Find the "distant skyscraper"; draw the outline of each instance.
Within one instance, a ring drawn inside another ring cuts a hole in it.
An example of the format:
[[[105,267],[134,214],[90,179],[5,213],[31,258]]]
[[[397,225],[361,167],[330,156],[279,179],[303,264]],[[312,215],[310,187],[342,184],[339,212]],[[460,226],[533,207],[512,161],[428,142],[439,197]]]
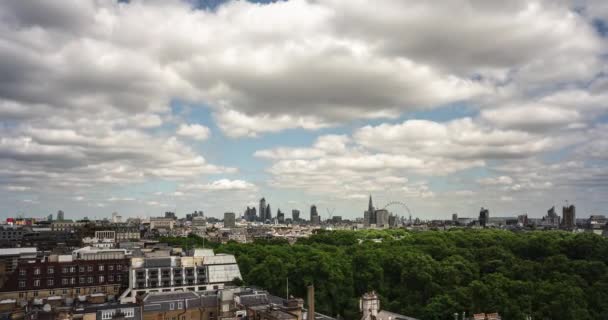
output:
[[[292,212],[292,220],[295,222],[299,222],[300,220],[300,211],[296,209],[293,209]]]
[[[311,224],[320,224],[320,217],[319,217],[316,205],[312,205],[310,209],[310,220]]]
[[[552,226],[557,227],[560,225],[560,218],[556,212],[555,210],[555,206],[554,206],[547,211],[547,216],[543,217],[544,222],[548,225]]]
[[[165,216],[164,216],[165,218],[176,219],[176,216],[174,212],[165,212]]]
[[[375,224],[377,223],[376,218],[376,211],[373,205],[371,194],[369,198],[368,208],[364,213],[364,225],[366,226],[370,226],[371,224]]]
[[[224,215],[224,227],[227,228],[235,228],[236,224],[235,223],[235,213],[231,212],[225,212]]]
[[[481,226],[485,228],[489,220],[489,210],[482,207],[480,211],[479,218],[480,227]]]
[[[270,204],[267,204],[265,215],[265,221],[263,222],[272,222],[272,216]]]
[[[384,209],[380,209],[375,211],[376,225],[380,227],[388,227],[389,225],[389,214],[388,210]]]
[[[249,222],[255,221],[257,217],[256,216],[256,209],[255,207],[251,207],[251,208],[248,206],[244,214],[244,219]]]
[[[566,228],[567,229],[573,229],[576,227],[576,223],[575,206],[573,205],[569,205],[571,206],[563,207],[562,214],[562,227]]]
[[[277,214],[277,219],[278,223],[283,224],[285,221],[285,215],[279,208]]]
[[[259,202],[259,220],[263,222],[265,222],[266,218],[265,216],[266,210],[266,202],[265,198],[261,198]]]
[[[59,221],[63,221],[64,219],[64,212],[61,210],[60,209],[57,213],[57,220]]]
[[[47,218],[47,221],[52,222],[53,220],[53,215],[51,214],[49,214]]]
[[[457,222],[458,220],[458,215],[457,213],[453,213],[452,216],[452,222]]]

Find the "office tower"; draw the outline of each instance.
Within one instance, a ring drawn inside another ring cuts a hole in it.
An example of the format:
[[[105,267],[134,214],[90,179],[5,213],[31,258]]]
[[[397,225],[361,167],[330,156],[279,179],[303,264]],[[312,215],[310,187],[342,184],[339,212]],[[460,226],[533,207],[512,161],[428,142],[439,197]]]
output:
[[[272,216],[271,211],[270,204],[267,204],[265,215],[265,221],[263,222],[271,222],[272,220]]]
[[[293,209],[292,212],[292,220],[295,222],[299,222],[300,220],[300,211],[296,209]]]
[[[562,216],[562,227],[566,228],[567,229],[574,229],[576,226],[575,205],[569,205],[571,206],[563,207]]]
[[[485,228],[489,220],[489,210],[482,207],[480,211],[479,218],[480,227],[481,226]]]
[[[553,207],[548,210],[547,212],[547,216],[543,217],[543,219],[547,225],[558,227],[560,224],[560,218],[556,212],[555,209],[554,205]]]
[[[51,214],[49,214],[47,218],[47,221],[52,222],[53,220],[53,215]]]
[[[64,212],[61,210],[60,209],[57,213],[57,220],[59,221],[63,221],[64,219]]]
[[[285,215],[279,208],[277,214],[277,219],[278,223],[283,224],[285,221]]]
[[[311,224],[316,225],[320,224],[320,217],[318,214],[317,208],[316,205],[312,205],[310,209],[310,220]]]
[[[265,222],[266,218],[265,216],[266,210],[266,202],[265,198],[261,198],[259,202],[259,220],[263,222]]]
[[[457,213],[453,213],[452,216],[452,222],[456,222],[458,221],[458,217]]]
[[[165,213],[164,217],[170,219],[174,219],[175,221],[176,217],[176,216],[174,212],[165,212]]]
[[[235,228],[235,213],[231,212],[225,212],[224,215],[224,227],[227,228]]]
[[[380,209],[375,211],[376,221],[376,225],[380,227],[388,227],[389,225],[389,214],[388,210],[384,209]]]

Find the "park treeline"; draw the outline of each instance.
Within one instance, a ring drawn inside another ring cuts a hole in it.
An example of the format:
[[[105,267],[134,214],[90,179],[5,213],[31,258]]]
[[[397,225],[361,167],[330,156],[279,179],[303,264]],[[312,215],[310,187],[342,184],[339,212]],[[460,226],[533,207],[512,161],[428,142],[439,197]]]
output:
[[[299,239],[293,246],[282,240],[265,240],[247,244],[231,243],[210,245],[218,251],[236,255],[245,284],[262,287],[279,296],[285,296],[289,277],[289,295],[305,297],[306,285],[315,284],[317,311],[347,319],[359,319],[358,299],[364,292],[376,290],[381,298],[381,309],[423,319],[454,319],[454,313],[498,312],[506,319],[525,319],[529,314],[534,319],[608,319],[608,239],[589,233],[576,234],[558,231],[515,232],[496,230],[466,230],[411,232],[399,230],[323,231],[308,238]],[[202,245],[202,238],[192,237],[163,239],[169,243],[190,248]]]

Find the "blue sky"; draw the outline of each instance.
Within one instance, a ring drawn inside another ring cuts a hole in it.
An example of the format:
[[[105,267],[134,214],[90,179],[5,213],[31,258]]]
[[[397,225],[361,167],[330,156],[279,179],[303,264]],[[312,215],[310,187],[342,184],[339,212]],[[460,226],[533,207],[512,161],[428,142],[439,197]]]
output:
[[[0,5],[0,71],[0,216],[44,216],[62,209],[68,217],[105,217],[116,211],[126,216],[154,216],[170,210],[182,215],[199,209],[219,218],[226,210],[241,213],[264,195],[274,210],[300,209],[306,215],[311,204],[349,218],[361,217],[371,194],[379,207],[391,201],[404,201],[419,218],[448,218],[455,212],[462,216],[476,216],[483,205],[495,216],[522,214],[538,217],[566,200],[577,205],[579,217],[606,213],[608,134],[606,25],[608,8],[603,1],[518,1],[499,3],[460,1],[438,4],[393,0],[379,1],[372,9],[363,1],[168,1],[48,1],[33,6],[14,0]]]

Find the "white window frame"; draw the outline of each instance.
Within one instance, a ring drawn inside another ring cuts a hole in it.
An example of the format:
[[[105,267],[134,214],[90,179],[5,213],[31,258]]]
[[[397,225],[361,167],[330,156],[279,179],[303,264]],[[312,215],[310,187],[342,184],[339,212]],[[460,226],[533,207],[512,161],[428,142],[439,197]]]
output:
[[[104,320],[111,320],[115,313],[115,310],[104,310],[102,311],[101,312],[101,319]]]

